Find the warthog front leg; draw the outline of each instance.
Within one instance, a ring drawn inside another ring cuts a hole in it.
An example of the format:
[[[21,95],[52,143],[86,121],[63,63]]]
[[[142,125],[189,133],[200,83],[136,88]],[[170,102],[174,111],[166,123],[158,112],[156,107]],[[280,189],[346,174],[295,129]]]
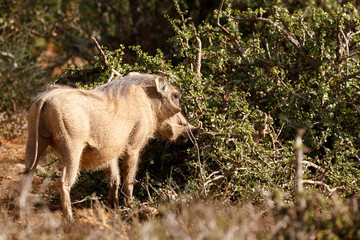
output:
[[[109,187],[109,196],[108,201],[111,207],[117,207],[119,204],[118,192],[120,183],[120,176],[118,163],[118,159],[116,157],[109,162],[109,166],[107,170],[106,171],[108,177]]]
[[[139,151],[133,151],[131,152],[126,154],[124,158],[123,167],[124,184],[123,188],[123,192],[125,196],[125,203],[129,205],[133,202],[133,187],[135,179],[139,157]]]

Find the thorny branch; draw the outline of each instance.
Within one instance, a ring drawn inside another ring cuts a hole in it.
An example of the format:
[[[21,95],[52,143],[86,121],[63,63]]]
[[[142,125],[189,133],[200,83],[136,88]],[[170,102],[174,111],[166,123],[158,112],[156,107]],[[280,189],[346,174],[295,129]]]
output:
[[[95,38],[96,37],[91,37],[92,40],[96,47],[98,51],[101,55],[102,56],[103,64],[108,67],[109,65],[108,60],[107,62],[107,58],[105,54],[101,48],[99,44]]]
[[[101,55],[102,56],[103,64],[108,68],[110,68],[110,66],[107,60],[107,58],[105,54],[101,48],[99,44],[95,38],[93,37],[91,37],[91,38],[97,49]],[[115,69],[111,68],[111,74],[108,80],[109,83],[114,77],[114,76],[119,77],[123,76],[118,72]]]
[[[221,11],[223,7],[224,1],[226,0],[222,0],[220,4],[218,12],[217,21],[216,23],[218,27],[222,30],[227,37],[228,37],[235,48],[240,54],[242,58],[246,60],[248,63],[248,59],[246,57],[246,53],[241,47],[237,41],[236,37],[232,36],[230,32],[220,24],[220,19]]]
[[[269,19],[263,18],[259,18],[253,17],[255,18],[241,18],[237,19],[240,21],[244,21],[263,22],[269,24],[273,26],[279,30],[290,42],[294,45],[310,64],[316,71],[317,69],[320,64],[318,60],[309,55],[303,47],[296,38],[295,36],[294,36],[279,25],[273,21]]]

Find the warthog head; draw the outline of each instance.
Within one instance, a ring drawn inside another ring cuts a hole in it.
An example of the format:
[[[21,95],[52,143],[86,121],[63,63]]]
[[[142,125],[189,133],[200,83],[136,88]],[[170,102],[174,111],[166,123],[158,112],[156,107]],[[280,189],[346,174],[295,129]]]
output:
[[[181,113],[180,102],[179,102],[181,94],[179,90],[174,86],[166,82],[163,78],[160,77],[155,79],[156,92],[160,95],[161,101],[160,108],[158,112],[158,118],[164,118],[165,120],[161,121],[155,132],[155,136],[161,139],[170,141],[179,144],[184,144],[190,141],[193,143],[195,139],[194,137],[198,135],[202,127],[202,123],[200,121],[197,127],[190,125],[186,119]]]

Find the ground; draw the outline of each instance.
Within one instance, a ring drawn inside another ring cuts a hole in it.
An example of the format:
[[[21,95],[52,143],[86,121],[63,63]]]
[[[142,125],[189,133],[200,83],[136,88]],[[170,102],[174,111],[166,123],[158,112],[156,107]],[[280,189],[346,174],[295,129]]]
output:
[[[8,140],[0,137],[0,186],[3,186],[5,184],[9,184],[15,182],[19,179],[19,175],[24,169],[24,164],[25,148],[26,144],[23,137],[11,140]]]
[[[5,139],[0,137],[0,192],[2,197],[7,196],[10,198],[15,194],[18,189],[18,183],[20,179],[21,175],[25,168],[24,163],[25,150],[26,146],[25,139],[21,137],[11,140]],[[12,201],[9,198],[8,201]],[[9,202],[6,203],[9,204]]]
[[[27,134],[26,133],[16,138],[11,140],[0,137],[0,196],[2,207],[12,209],[15,205],[15,200],[19,190],[19,182],[21,178],[22,173],[25,168],[25,160],[26,138]],[[36,175],[35,174],[33,182],[33,189],[30,195],[29,199],[32,199],[37,206],[45,205],[43,196],[47,194],[43,194],[48,190],[48,181],[44,181],[44,179]],[[55,206],[50,206],[53,210],[54,216],[61,217],[60,210],[59,206],[53,205]],[[42,208],[40,206],[34,209],[37,210]],[[40,165],[40,172],[42,168]]]

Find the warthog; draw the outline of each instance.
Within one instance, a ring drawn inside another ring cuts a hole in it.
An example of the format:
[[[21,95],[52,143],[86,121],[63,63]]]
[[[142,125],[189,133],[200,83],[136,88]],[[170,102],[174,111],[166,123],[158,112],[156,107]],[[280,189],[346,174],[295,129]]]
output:
[[[152,136],[167,140],[184,142],[201,129],[201,121],[198,127],[190,126],[180,111],[179,103],[180,93],[177,88],[166,82],[164,78],[159,76],[143,74],[132,74],[108,83],[91,90],[83,90],[64,87],[57,87],[39,94],[32,103],[28,118],[28,128],[29,136],[26,148],[26,169],[21,181],[22,188],[19,200],[19,207],[20,213],[25,210],[27,194],[31,186],[32,177],[41,156],[48,146],[51,146],[63,162],[61,197],[64,218],[68,221],[74,221],[71,208],[70,189],[76,180],[80,168],[105,168],[108,173],[110,190],[109,197],[109,204],[118,205],[118,192],[120,181],[118,162],[118,157],[123,159],[122,171],[123,175],[123,191],[126,202],[131,203],[133,196],[133,186],[138,164],[140,152]]]

